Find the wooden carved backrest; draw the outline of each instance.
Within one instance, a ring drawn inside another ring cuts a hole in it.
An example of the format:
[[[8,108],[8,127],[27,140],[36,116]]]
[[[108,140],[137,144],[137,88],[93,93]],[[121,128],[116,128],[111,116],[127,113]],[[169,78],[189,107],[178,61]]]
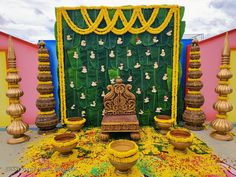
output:
[[[134,94],[130,92],[130,91],[132,87],[130,84],[126,84],[126,85],[122,83],[122,79],[118,78],[116,80],[116,84],[107,86],[107,90],[109,90],[109,91],[104,97],[104,101],[105,115],[127,115],[136,114],[136,99]]]

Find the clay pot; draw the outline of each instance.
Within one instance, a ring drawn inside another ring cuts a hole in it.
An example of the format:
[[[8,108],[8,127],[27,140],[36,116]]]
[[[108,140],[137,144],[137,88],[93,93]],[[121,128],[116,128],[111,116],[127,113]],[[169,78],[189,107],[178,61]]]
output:
[[[37,78],[38,78],[39,81],[46,81],[44,82],[48,81],[52,81],[52,75],[49,73],[43,73],[41,74],[42,73],[38,74]]]
[[[187,130],[181,129],[175,129],[168,132],[167,136],[169,140],[170,143],[174,146],[175,150],[180,150],[178,151],[186,152],[186,148],[192,145],[193,138],[193,134]]]
[[[36,125],[39,129],[38,133],[41,134],[45,133],[54,132],[56,131],[56,127],[58,123],[58,121],[56,113],[51,113],[53,114],[40,114],[36,117],[36,121],[35,123]]]
[[[202,94],[192,94],[188,93],[187,95],[186,93],[185,99],[185,103],[190,107],[194,108],[198,108],[202,106],[204,102],[204,98]]]
[[[54,97],[52,96],[53,97],[43,98],[38,98],[36,102],[36,104],[37,108],[41,111],[50,111],[54,109],[56,105],[56,103]]]
[[[190,68],[200,68],[201,67],[201,63],[199,62],[190,62],[189,65]]]
[[[67,156],[71,154],[73,149],[75,148],[78,142],[78,140],[77,136],[73,133],[64,133],[62,134],[57,135],[54,137],[54,141],[53,146],[56,151],[61,152],[59,153],[63,156]]]
[[[39,65],[38,68],[39,71],[50,71],[50,65]]]
[[[71,117],[73,118],[68,118],[65,122],[68,129],[72,131],[79,131],[84,125],[86,121],[86,119],[81,117]]]
[[[116,170],[114,171],[118,174],[125,174],[129,173],[130,169],[135,165],[138,159],[138,150],[137,146],[133,141],[125,140],[114,140],[116,141],[112,141],[109,145],[109,147],[113,152],[117,153],[121,153],[123,154],[127,153],[127,156],[117,157],[116,154],[111,153],[111,151],[109,151],[109,159],[110,163],[114,166]]]
[[[196,111],[189,110],[185,110],[184,114],[183,115],[183,120],[185,121],[185,125],[184,126],[189,129],[192,130],[196,131],[203,130],[204,128],[203,124],[206,118],[205,119],[205,115],[203,111],[202,110]]]
[[[155,121],[156,127],[160,129],[160,133],[164,135],[169,131],[170,127],[172,127],[174,123],[174,122],[171,118],[171,116],[167,115],[157,115],[159,116],[155,116],[154,119]]]
[[[197,71],[189,71],[188,76],[190,77],[188,78],[196,79],[201,77],[202,76],[202,72],[199,70]]]
[[[203,88],[203,83],[200,81],[189,81],[186,83],[186,87],[190,90],[193,91],[197,91],[201,90],[202,86]]]
[[[37,91],[41,94],[48,94],[52,93],[54,88],[52,84],[39,84],[37,87]]]

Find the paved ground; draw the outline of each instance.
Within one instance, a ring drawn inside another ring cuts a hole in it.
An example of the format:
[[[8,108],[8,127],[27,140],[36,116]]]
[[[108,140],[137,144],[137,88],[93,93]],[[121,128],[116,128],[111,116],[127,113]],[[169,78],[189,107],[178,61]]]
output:
[[[27,147],[27,143],[20,144],[16,145],[9,145],[6,143],[8,138],[10,137],[5,131],[4,129],[0,129],[0,176],[3,177],[7,177],[19,168],[20,168],[21,164],[17,160],[21,152]],[[209,147],[211,147],[214,151],[214,153],[221,157],[221,159],[226,161],[226,163],[236,168],[236,137],[234,137],[234,140],[229,142],[219,141],[212,139],[209,135],[210,131],[211,132],[211,129],[201,131],[197,132],[194,132],[200,139],[207,143]],[[35,129],[31,130],[27,133],[31,138],[30,141],[34,141],[41,137],[39,136],[35,130]],[[236,134],[236,128],[234,128],[233,133]]]

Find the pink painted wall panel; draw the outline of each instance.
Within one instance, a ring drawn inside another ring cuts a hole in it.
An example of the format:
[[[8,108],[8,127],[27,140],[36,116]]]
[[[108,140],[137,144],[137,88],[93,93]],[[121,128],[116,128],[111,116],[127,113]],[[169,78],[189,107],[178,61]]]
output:
[[[213,108],[213,104],[215,103],[217,99],[217,95],[214,90],[217,85],[218,81],[217,77],[216,76],[219,71],[220,63],[221,59],[221,55],[224,45],[224,35],[221,35],[221,36],[213,38],[213,39],[200,42],[201,54],[201,62],[202,66],[201,68],[203,73],[202,80],[204,85],[201,91],[205,98],[205,102],[203,106],[203,109],[206,114],[207,120],[208,121],[215,119],[216,112]],[[229,35],[230,48],[236,48],[236,30],[230,32]],[[235,75],[232,79],[236,79]],[[235,106],[235,110],[236,108],[236,104]]]
[[[38,110],[35,103],[37,98],[38,93],[36,89],[37,85],[37,67],[38,63],[37,56],[37,46],[20,40],[15,38],[12,38],[16,56],[17,62],[17,68],[19,71],[20,76],[22,77],[22,81],[20,83],[21,88],[24,92],[24,94],[21,98],[22,105],[23,104],[26,108],[26,112],[23,116],[23,120],[28,123],[30,124],[34,124],[37,114]],[[0,33],[0,48],[5,49],[9,48],[8,47],[8,35],[7,35]],[[0,92],[0,94],[6,94],[1,92]],[[0,67],[4,67],[6,66],[2,66]]]

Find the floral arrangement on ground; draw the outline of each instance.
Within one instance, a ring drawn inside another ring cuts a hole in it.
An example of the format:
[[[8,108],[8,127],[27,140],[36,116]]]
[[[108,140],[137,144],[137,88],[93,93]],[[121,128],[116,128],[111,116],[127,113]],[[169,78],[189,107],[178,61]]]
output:
[[[52,144],[53,138],[56,134],[46,135],[29,144],[25,152],[23,152],[21,158],[19,159],[22,164],[22,168],[27,175],[28,176],[54,176],[61,177],[82,176],[86,177],[97,176],[116,176],[114,167],[109,163],[107,149],[109,142],[105,143],[99,140],[100,128],[87,128],[77,133],[79,139],[77,147],[73,150],[73,154],[68,157],[61,157],[58,152],[53,149]],[[219,164],[219,159],[216,155],[212,154],[212,150],[203,142],[199,139],[195,137],[192,146],[188,148],[186,154],[180,152],[174,151],[173,146],[168,143],[168,139],[164,136],[160,134],[152,127],[141,127],[141,140],[137,142],[139,149],[139,159],[136,165],[132,168],[130,174],[127,176],[151,176],[149,177],[162,176],[168,177],[175,176],[183,176],[188,177],[201,176],[206,177],[213,176],[217,176],[221,177],[226,176],[223,170]],[[58,133],[68,132],[69,131],[63,128],[59,129]]]

